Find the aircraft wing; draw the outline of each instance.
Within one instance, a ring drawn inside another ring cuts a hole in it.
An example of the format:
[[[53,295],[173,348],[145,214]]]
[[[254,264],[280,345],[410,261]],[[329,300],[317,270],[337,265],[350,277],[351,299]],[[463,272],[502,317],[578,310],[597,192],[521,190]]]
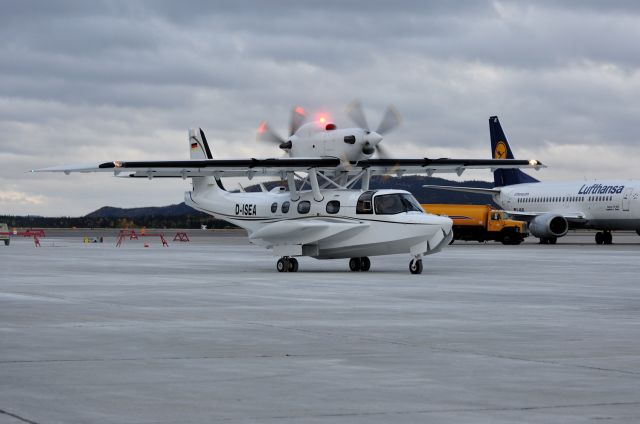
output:
[[[465,169],[531,168],[539,169],[546,166],[536,160],[453,159],[444,158],[434,159],[425,158],[411,159],[370,159],[347,163],[333,157],[321,157],[317,158],[219,159],[155,161],[116,161],[93,165],[66,165],[32,170],[32,172],[62,172],[66,174],[74,172],[110,172],[117,176],[136,177],[179,177],[183,178],[209,176],[223,177],[264,176],[283,176],[288,172],[305,171],[313,168],[322,171],[344,170],[351,173],[366,170],[378,175],[393,174],[397,175],[412,174],[456,173],[460,176]]]
[[[533,218],[540,215],[551,213],[555,215],[561,215],[566,219],[571,222],[582,222],[586,220],[584,213],[580,212],[563,213],[559,213],[546,211],[542,212],[530,211],[521,211],[509,210],[504,212],[514,217]]]
[[[90,172],[110,172],[117,176],[134,177],[182,177],[180,178],[209,176],[224,177],[243,177],[256,175],[265,176],[273,176],[282,175],[287,172],[304,171],[313,168],[324,170],[333,170],[341,164],[340,158],[308,158],[230,159],[183,160],[167,161],[120,161],[108,162],[97,165],[73,165],[36,169],[31,172],[62,172],[66,174],[77,172],[85,173]]]
[[[470,193],[479,194],[495,195],[500,193],[500,188],[481,188],[471,187],[453,186],[431,185],[423,185],[423,187],[428,188],[432,188],[453,191],[466,192]]]
[[[430,176],[435,173],[455,173],[461,175],[465,169],[489,169],[493,170],[498,169],[525,168],[533,168],[537,170],[546,166],[536,160],[499,159],[461,159],[439,158],[435,159],[427,158],[419,158],[415,159],[368,159],[351,164],[355,167],[371,170],[372,174],[393,174],[397,175],[410,174],[426,174]]]

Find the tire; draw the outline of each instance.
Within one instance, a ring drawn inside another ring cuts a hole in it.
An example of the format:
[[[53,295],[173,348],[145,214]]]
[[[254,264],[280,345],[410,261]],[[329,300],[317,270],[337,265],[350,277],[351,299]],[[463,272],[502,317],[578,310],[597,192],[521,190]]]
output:
[[[410,262],[409,267],[411,274],[421,274],[423,270],[422,260],[420,259],[412,259]]]
[[[351,258],[349,262],[349,266],[350,270],[355,272],[360,271],[361,265],[361,263],[360,258]]]
[[[549,242],[549,240],[547,238],[541,237],[539,243],[540,244],[548,244]]]
[[[505,234],[502,236],[501,243],[504,245],[514,244],[514,240],[512,236],[509,234]]]
[[[297,272],[298,270],[298,263],[297,259],[293,258],[290,258],[288,262],[288,272]]]
[[[611,245],[613,240],[612,233],[610,232],[604,232],[604,244],[607,245]]]
[[[369,258],[367,257],[364,257],[360,258],[360,270],[365,272],[370,270],[371,262]]]
[[[557,237],[552,237],[548,239],[548,243],[552,245],[555,245],[557,242]]]
[[[10,239],[8,239],[4,240],[4,242],[5,246],[9,246],[10,244]]]
[[[604,243],[604,233],[602,232],[597,232],[595,235],[595,240],[596,244],[601,245]]]
[[[277,268],[278,272],[286,272],[287,270],[287,264],[285,264],[285,260],[282,258],[280,258],[277,262]]]

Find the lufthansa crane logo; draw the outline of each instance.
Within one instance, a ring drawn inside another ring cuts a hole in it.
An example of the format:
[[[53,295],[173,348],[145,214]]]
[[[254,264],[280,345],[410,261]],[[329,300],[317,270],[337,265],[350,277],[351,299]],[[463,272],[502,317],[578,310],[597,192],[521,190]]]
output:
[[[498,142],[495,147],[494,154],[494,159],[505,159],[506,157],[507,149],[505,143],[502,141],[498,141]]]

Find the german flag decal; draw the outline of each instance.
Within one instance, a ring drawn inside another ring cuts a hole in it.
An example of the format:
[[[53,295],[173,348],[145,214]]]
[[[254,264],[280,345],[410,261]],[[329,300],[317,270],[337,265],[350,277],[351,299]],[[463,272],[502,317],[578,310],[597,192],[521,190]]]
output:
[[[198,144],[197,142],[193,142],[192,144],[191,142],[191,149],[196,149],[198,148]]]

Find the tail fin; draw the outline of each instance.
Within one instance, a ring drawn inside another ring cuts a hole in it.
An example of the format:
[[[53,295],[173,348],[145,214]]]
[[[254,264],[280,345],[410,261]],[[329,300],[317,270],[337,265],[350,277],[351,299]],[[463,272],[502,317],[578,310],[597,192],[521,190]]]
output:
[[[515,159],[497,116],[491,116],[489,121],[492,155],[494,159]],[[539,181],[518,169],[498,169],[494,171],[494,186],[499,187],[517,184],[528,183],[534,183]]]
[[[195,159],[213,159],[212,153],[203,130],[200,127],[198,130],[194,129],[189,129],[190,159],[194,160]],[[216,177],[215,178],[209,177],[196,177],[192,179],[193,181],[193,186],[196,191],[207,186],[207,185],[215,183],[220,189],[225,190],[220,178]]]
[[[203,130],[199,128],[198,130],[192,129],[189,130],[190,155],[190,159],[213,159],[213,157],[205,136]]]

